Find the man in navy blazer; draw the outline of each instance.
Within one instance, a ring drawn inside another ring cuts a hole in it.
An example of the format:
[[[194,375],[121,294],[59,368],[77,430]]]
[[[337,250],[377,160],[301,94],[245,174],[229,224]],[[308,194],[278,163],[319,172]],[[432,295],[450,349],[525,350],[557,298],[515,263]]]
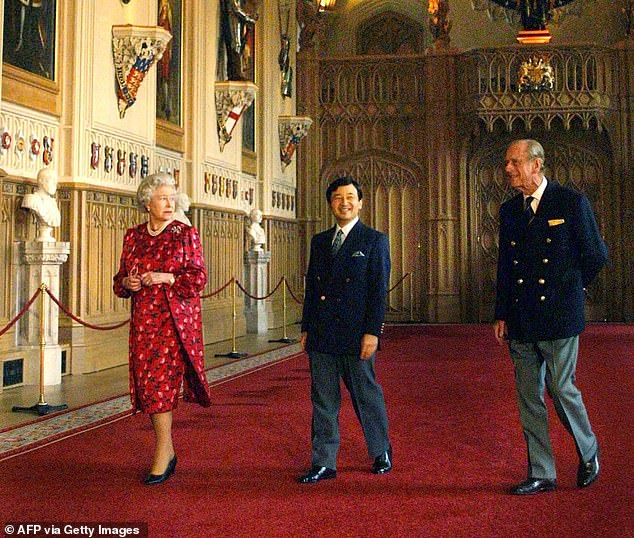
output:
[[[547,180],[543,175],[544,148],[535,140],[519,140],[511,143],[506,153],[505,171],[511,186],[521,192],[500,207],[499,251],[494,331],[498,344],[507,341],[514,366],[520,419],[527,445],[528,463],[527,480],[511,488],[511,494],[525,495],[554,490],[557,486],[555,464],[549,435],[544,392],[545,384],[553,400],[558,417],[574,439],[579,461],[577,483],[579,487],[588,487],[599,475],[599,447],[575,380],[579,335],[585,328],[584,302],[586,289],[607,261],[607,251],[588,200],[584,195]]]
[[[301,345],[309,354],[311,376],[312,426],[312,468],[298,479],[303,484],[336,477],[336,460],[339,444],[338,416],[340,407],[340,379],[342,379],[351,396],[355,412],[361,424],[370,457],[375,458],[372,470],[375,474],[388,473],[392,467],[392,451],[388,434],[388,424],[383,392],[375,377],[374,363],[385,315],[391,264],[387,236],[363,224],[359,219],[363,195],[361,186],[351,177],[341,177],[331,183],[326,192],[326,197],[337,222],[336,226],[313,237],[307,274],[302,323]]]

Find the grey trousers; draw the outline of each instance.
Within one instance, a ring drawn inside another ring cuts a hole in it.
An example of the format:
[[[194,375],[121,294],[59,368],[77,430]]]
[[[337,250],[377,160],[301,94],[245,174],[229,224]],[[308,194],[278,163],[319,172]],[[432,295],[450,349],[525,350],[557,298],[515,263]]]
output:
[[[594,454],[597,449],[597,440],[592,430],[580,391],[575,384],[575,376],[578,352],[579,337],[575,336],[570,338],[532,343],[526,343],[513,340],[509,341],[510,354],[514,364],[516,387],[520,419],[527,445],[528,459],[528,478],[556,479],[555,463],[548,428],[548,415],[544,397],[545,384],[553,400],[556,412],[563,425],[573,437],[580,461],[588,461]]]
[[[339,413],[341,401],[340,379],[342,379],[351,396],[354,409],[361,425],[370,457],[375,457],[388,450],[390,444],[388,434],[388,421],[382,388],[375,378],[374,362],[375,356],[368,360],[362,360],[356,355],[335,355],[316,352],[310,352],[311,390],[311,399],[313,408],[311,441],[312,447],[311,457],[312,465],[336,469],[336,460],[340,442],[339,427]]]

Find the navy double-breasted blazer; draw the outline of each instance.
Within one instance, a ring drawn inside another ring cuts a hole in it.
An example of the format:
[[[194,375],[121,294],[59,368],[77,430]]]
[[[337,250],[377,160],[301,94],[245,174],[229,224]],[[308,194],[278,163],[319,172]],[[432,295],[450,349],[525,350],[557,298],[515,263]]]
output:
[[[500,207],[500,228],[495,319],[506,321],[509,338],[529,342],[566,338],[580,334],[585,328],[585,288],[595,277],[607,261],[607,251],[588,200],[583,194],[549,181],[541,199],[533,220],[529,223],[523,209],[523,197],[520,193]]]
[[[380,336],[386,311],[387,293],[391,267],[388,237],[358,221],[350,231],[338,253],[334,257],[330,254],[335,227],[316,235],[312,238],[309,265],[306,277],[306,286],[302,322],[302,331],[307,333],[306,350],[334,354],[359,354],[361,339],[364,333]]]

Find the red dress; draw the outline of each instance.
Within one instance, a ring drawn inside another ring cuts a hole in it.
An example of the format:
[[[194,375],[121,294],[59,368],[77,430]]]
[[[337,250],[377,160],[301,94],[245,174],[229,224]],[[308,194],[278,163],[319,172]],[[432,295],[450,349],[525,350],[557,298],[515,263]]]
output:
[[[133,409],[152,414],[170,411],[176,407],[181,384],[184,380],[184,400],[196,402],[205,407],[210,405],[209,390],[204,370],[201,300],[199,295],[206,283],[207,277],[199,235],[195,228],[173,220],[158,236],[150,236],[146,223],[130,229],[125,234],[119,272],[114,277],[114,293],[120,297],[132,297],[129,343],[130,389]],[[140,274],[151,271],[173,273],[176,283],[145,286],[137,292],[131,292],[122,286],[123,278],[136,271]]]

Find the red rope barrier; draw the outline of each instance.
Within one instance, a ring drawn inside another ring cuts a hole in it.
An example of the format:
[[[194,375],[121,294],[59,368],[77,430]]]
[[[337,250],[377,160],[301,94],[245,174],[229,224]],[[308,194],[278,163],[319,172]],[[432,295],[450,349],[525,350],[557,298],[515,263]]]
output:
[[[398,286],[403,282],[405,278],[409,276],[410,273],[409,272],[402,276],[402,277],[393,287],[389,289],[387,293],[390,293]]]
[[[250,295],[245,288],[241,285],[239,281],[236,280],[236,283],[239,289],[248,297],[253,300],[264,300],[268,298],[274,294],[280,286],[281,285],[283,280],[284,280],[284,277],[281,277],[280,280],[274,289],[268,294],[263,297],[259,297]]]
[[[297,298],[288,284],[288,280],[284,277],[283,277],[286,282],[288,291],[293,299],[297,304],[303,304],[303,301],[301,301]]]
[[[201,295],[201,299],[209,298],[213,296],[218,294],[228,287],[234,280],[234,278],[232,278],[220,288],[214,291],[213,291],[206,295]]]
[[[272,291],[263,297],[259,297],[249,294],[245,288],[234,278],[231,279],[220,288],[206,295],[201,295],[201,299],[208,298],[220,293],[235,281],[237,286],[245,295],[253,300],[264,300],[272,296],[279,288],[284,280],[287,284],[288,290],[291,296],[298,304],[303,304],[296,296],[288,285],[288,280],[283,276]],[[83,320],[74,314],[54,296],[50,290],[46,288],[46,292],[54,303],[69,317],[78,323],[90,329],[106,331],[107,330],[113,330],[122,327],[130,322],[130,318],[124,321],[115,325],[105,326],[94,325]],[[0,330],[0,336],[4,335],[26,312],[37,298],[42,291],[39,287],[38,289],[17,315],[11,320],[7,326]],[[395,286],[399,284],[407,275],[405,275]]]
[[[82,320],[67,309],[51,292],[47,287],[46,291],[49,296],[58,307],[68,316],[75,321],[86,327],[97,330],[113,330],[121,327],[129,323],[131,319],[128,319],[118,324],[113,325],[109,326],[100,326],[91,324]]]
[[[26,312],[30,307],[42,291],[40,287],[31,298],[25,305],[19,313],[10,321],[8,325],[3,328],[0,332],[0,336],[4,335]]]

